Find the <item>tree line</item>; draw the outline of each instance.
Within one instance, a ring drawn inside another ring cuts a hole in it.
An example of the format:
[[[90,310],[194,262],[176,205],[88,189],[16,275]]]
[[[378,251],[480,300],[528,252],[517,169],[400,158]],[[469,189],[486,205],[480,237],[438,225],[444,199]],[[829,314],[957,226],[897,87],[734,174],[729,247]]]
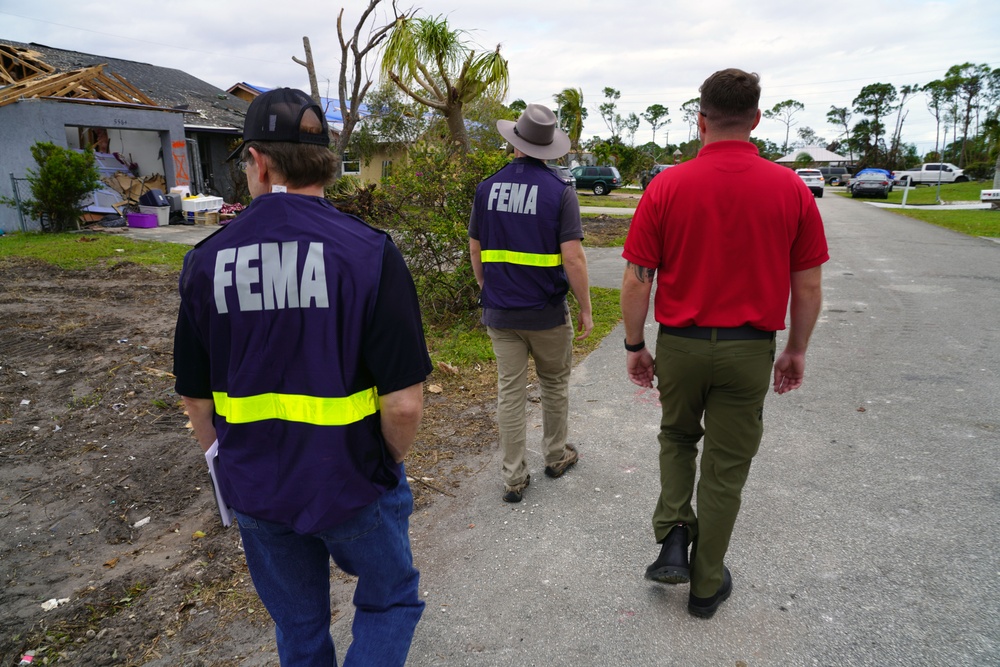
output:
[[[965,63],[951,66],[942,77],[921,85],[912,83],[898,87],[887,83],[874,83],[864,86],[848,106],[831,105],[826,115],[827,121],[839,131],[834,141],[828,143],[807,126],[798,130],[800,143],[789,146],[789,132],[796,123],[795,115],[806,107],[796,100],[786,100],[765,111],[764,116],[786,124],[786,138],[780,152],[807,145],[824,145],[829,150],[843,155],[859,168],[879,167],[891,170],[912,166],[922,161],[948,161],[966,169],[972,177],[987,178],[995,170],[1000,144],[1000,69],[991,69],[987,64]],[[905,142],[903,130],[908,116],[921,100],[935,121],[935,147],[922,157],[914,144]]]

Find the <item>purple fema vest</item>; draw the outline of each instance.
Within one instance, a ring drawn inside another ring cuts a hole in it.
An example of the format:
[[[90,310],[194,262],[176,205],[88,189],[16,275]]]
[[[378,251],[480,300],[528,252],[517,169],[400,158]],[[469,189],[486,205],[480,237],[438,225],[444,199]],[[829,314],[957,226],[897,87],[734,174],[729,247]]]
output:
[[[402,470],[387,453],[380,427],[375,381],[362,359],[362,341],[376,298],[387,236],[354,217],[345,215],[321,198],[287,194],[266,194],[255,199],[249,208],[225,228],[204,241],[186,256],[180,287],[211,362],[211,389],[216,403],[215,424],[220,445],[217,470],[223,496],[234,509],[259,519],[290,525],[299,533],[314,533],[345,521],[397,484]]]
[[[559,235],[562,194],[567,186],[540,161],[530,159],[512,162],[478,185],[474,202],[484,276],[481,304],[484,308],[509,309],[539,309],[562,302],[568,291],[568,281],[562,264]]]

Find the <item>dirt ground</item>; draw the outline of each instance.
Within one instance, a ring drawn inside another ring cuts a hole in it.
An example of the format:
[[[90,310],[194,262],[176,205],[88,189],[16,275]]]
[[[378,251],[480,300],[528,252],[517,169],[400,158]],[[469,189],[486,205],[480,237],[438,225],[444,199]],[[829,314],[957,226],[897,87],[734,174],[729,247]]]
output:
[[[177,307],[176,274],[127,264],[82,271],[63,271],[35,261],[0,259],[0,489],[0,665],[15,665],[23,654],[33,650],[36,664],[113,665],[275,665],[273,626],[253,590],[240,549],[238,530],[221,527],[202,455],[190,432],[172,380],[172,336]],[[495,447],[495,370],[489,365],[456,371],[442,364],[427,381],[425,419],[407,466],[418,508],[427,508],[440,494],[461,495],[463,480],[482,471]],[[587,236],[613,238],[625,233],[627,222],[604,217],[585,220]],[[333,601],[338,615],[350,606],[351,578],[335,571]]]

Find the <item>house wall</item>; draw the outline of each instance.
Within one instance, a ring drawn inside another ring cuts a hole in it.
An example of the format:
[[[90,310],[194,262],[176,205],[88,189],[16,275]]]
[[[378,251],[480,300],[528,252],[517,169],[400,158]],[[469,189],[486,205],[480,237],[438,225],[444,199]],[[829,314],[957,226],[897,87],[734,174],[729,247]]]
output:
[[[367,183],[376,183],[380,182],[383,176],[383,172],[386,162],[392,163],[387,169],[400,169],[408,154],[404,151],[390,152],[380,149],[375,152],[368,161],[361,160],[361,167],[359,177],[362,182]]]
[[[152,173],[163,173],[169,187],[184,181],[186,156],[183,114],[145,109],[136,109],[75,102],[60,102],[42,99],[26,99],[0,107],[0,196],[14,197],[11,174],[18,178],[26,177],[28,169],[38,168],[29,150],[36,142],[49,142],[69,149],[67,127],[109,127],[109,136],[114,137],[116,128],[122,130],[122,136],[144,137],[134,150],[125,144],[121,153],[141,154],[144,166]],[[17,212],[13,207],[0,206],[0,229],[7,232],[20,230],[20,220]],[[158,141],[157,158],[149,157]],[[156,139],[150,139],[149,132],[156,133]]]

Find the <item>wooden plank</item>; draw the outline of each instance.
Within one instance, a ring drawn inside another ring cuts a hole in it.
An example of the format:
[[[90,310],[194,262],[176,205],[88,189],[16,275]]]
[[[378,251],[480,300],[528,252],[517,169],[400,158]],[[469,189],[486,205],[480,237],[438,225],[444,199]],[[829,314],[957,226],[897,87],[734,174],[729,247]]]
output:
[[[8,87],[0,89],[0,105],[12,102],[23,97],[28,98],[33,97],[46,96],[59,87],[65,81],[74,79],[81,72],[76,71],[67,73],[62,73],[41,77],[36,77]]]
[[[108,96],[112,96],[116,98],[120,101],[132,103],[142,103],[126,88],[120,85],[117,80],[102,73],[92,80],[95,86],[98,85],[104,90]]]
[[[79,98],[84,98],[93,99],[93,97],[81,81],[67,81],[60,87],[47,96],[52,97]]]

